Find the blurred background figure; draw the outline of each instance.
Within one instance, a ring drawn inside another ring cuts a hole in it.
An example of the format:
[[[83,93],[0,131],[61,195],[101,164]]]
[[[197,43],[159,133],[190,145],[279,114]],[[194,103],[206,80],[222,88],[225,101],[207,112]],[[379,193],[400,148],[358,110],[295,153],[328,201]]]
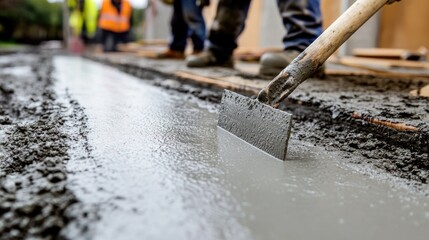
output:
[[[70,14],[69,17],[69,24],[71,31],[71,35],[69,41],[69,49],[71,52],[78,53],[82,52],[84,49],[83,43],[87,44],[90,43],[94,43],[97,30],[98,9],[95,0],[68,0],[68,5]]]
[[[193,54],[200,53],[204,48],[204,44],[206,37],[206,27],[204,18],[202,13],[202,9],[210,4],[210,0],[163,0],[164,3],[173,5],[173,13],[170,24],[171,28],[171,38],[168,50],[157,55],[157,58],[162,59],[184,59],[188,38],[192,39],[193,47]],[[152,1],[154,5],[154,0],[152,0]]]
[[[132,26],[132,8],[130,3],[126,0],[103,0],[100,11],[98,25],[101,30],[101,35],[104,52],[117,51],[117,45],[120,43],[125,43],[129,41],[130,30]]]

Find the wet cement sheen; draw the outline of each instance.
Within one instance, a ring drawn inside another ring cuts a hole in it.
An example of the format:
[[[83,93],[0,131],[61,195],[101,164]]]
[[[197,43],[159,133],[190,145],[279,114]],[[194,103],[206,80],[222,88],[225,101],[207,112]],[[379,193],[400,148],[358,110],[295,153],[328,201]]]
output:
[[[427,197],[416,195],[404,189],[394,188],[385,183],[355,172],[341,164],[340,154],[328,154],[323,149],[310,146],[303,142],[291,141],[286,162],[277,160],[243,142],[239,141],[232,135],[216,128],[217,114],[186,95],[159,89],[109,67],[78,58],[58,57],[55,61],[59,91],[67,87],[73,97],[85,108],[91,130],[88,135],[92,159],[70,159],[68,168],[71,172],[69,178],[76,195],[86,204],[94,204],[98,206],[100,221],[95,223],[95,239],[426,239],[429,234],[429,202]]]

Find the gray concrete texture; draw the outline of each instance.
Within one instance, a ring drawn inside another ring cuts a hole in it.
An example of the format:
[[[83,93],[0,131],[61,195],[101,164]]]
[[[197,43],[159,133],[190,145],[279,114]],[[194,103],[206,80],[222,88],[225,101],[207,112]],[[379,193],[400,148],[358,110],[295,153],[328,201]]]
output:
[[[352,156],[363,156],[362,160],[353,157],[347,159],[366,168],[373,166],[379,171],[407,180],[409,184],[427,193],[427,184],[429,180],[429,164],[427,151],[429,112],[427,98],[410,97],[409,92],[429,83],[426,79],[393,79],[377,77],[333,76],[328,76],[324,79],[309,79],[303,83],[288,97],[287,101],[281,104],[280,109],[294,114],[294,121],[292,137],[331,149],[348,152]],[[217,103],[221,101],[223,90],[216,84],[206,84],[189,77],[177,77],[176,73],[181,71],[188,72],[198,76],[205,76],[216,79],[221,83],[227,82],[233,84],[231,88],[250,96],[266,85],[268,81],[256,76],[239,70],[220,68],[192,69],[186,68],[184,61],[159,61],[139,58],[125,54],[117,54],[111,55],[94,55],[88,56],[93,60],[113,66],[127,73],[147,81],[151,84],[189,94],[205,101]],[[350,117],[353,112],[360,113],[368,119],[377,119],[393,123],[402,123],[419,128],[419,132],[409,131],[399,131]]]
[[[67,165],[69,185],[79,200],[97,210],[100,219],[92,223],[92,239],[427,239],[429,232],[429,213],[428,198],[402,187],[397,183],[379,180],[377,175],[365,175],[355,171],[342,161],[342,152],[327,152],[323,149],[295,139],[291,141],[286,162],[279,161],[216,127],[217,106],[197,100],[187,95],[157,88],[112,68],[78,58],[58,57],[54,60],[57,93],[61,96],[70,95],[86,110],[88,131],[87,140],[90,147],[85,149],[78,145],[70,150],[71,158]]]

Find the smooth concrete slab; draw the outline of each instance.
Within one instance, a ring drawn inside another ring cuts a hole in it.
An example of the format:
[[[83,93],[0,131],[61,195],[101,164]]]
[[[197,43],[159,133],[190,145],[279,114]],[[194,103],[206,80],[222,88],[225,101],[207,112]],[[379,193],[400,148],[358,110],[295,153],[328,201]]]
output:
[[[396,183],[377,180],[380,176],[361,174],[344,163],[341,152],[327,152],[323,149],[295,140],[290,141],[288,161],[280,161],[260,151],[216,126],[218,114],[210,104],[195,100],[189,96],[157,88],[109,67],[78,58],[57,57],[55,63],[59,94],[66,94],[65,90],[85,108],[89,128],[88,139],[91,151],[90,159],[78,145],[71,153],[71,159],[68,164],[70,186],[81,201],[97,210],[100,219],[93,223],[93,239],[284,239],[426,239],[429,234],[429,199],[401,187]]]

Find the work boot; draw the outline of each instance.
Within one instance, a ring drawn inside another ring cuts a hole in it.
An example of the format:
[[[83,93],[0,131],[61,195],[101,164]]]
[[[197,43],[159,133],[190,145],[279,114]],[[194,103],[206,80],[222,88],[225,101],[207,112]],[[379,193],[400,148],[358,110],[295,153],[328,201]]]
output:
[[[169,49],[164,52],[162,52],[156,55],[156,58],[159,59],[184,59],[185,57],[185,56],[184,52],[180,51],[177,51]]]
[[[260,60],[260,66],[259,73],[262,75],[273,77],[277,76],[280,72],[292,62],[301,52],[296,50],[287,50],[280,52],[275,52],[267,53],[263,54]],[[324,65],[313,75],[316,77],[324,77],[324,70],[325,68]]]
[[[217,58],[213,52],[209,50],[205,50],[200,53],[195,55],[192,55],[187,58],[187,66],[193,68],[200,68],[213,66],[217,66],[233,68],[234,64],[231,56],[227,58],[224,60]]]

